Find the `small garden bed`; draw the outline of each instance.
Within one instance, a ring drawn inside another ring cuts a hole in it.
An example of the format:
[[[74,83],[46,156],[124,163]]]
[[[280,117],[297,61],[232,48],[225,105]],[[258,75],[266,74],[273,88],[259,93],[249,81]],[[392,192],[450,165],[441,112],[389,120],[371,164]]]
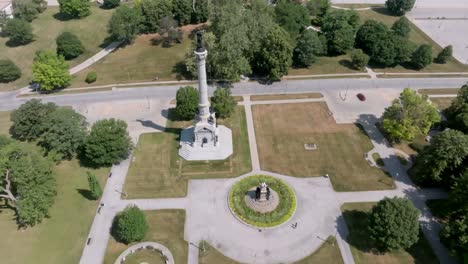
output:
[[[234,184],[229,194],[229,205],[234,215],[241,221],[249,225],[257,227],[275,227],[287,221],[294,214],[296,207],[296,198],[294,192],[286,183],[279,179],[270,176],[260,175],[255,175],[243,179]],[[246,204],[245,199],[246,194],[249,190],[263,182],[265,182],[270,188],[276,192],[279,198],[279,203],[275,210],[267,213],[260,213],[255,211]]]

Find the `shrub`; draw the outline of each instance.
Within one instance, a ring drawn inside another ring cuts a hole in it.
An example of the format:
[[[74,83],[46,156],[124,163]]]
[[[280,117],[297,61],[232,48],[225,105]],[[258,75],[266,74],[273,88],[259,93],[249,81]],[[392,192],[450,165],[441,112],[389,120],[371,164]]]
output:
[[[120,0],[104,0],[103,5],[104,8],[110,8],[108,9],[114,8],[120,5]]]
[[[146,218],[143,212],[136,206],[129,206],[123,211],[117,214],[115,218],[113,223],[112,230],[113,235],[117,241],[128,244],[128,243],[140,241],[144,238],[149,228]]]
[[[77,36],[70,32],[63,32],[56,38],[57,50],[57,54],[61,55],[67,60],[75,58],[82,54],[84,52],[84,48],[81,42],[78,38]]]
[[[369,61],[369,56],[364,53],[361,49],[356,49],[351,52],[351,60],[354,67],[359,70],[363,70],[367,65]]]
[[[414,67],[418,69],[422,69],[426,67],[431,64],[433,60],[432,53],[432,48],[431,46],[426,44],[422,44],[412,55],[412,57],[411,61]]]
[[[95,72],[90,72],[86,75],[86,79],[85,80],[88,84],[93,83],[97,80],[97,73]]]
[[[109,20],[108,29],[111,38],[115,40],[122,41],[127,44],[132,42],[135,38],[138,33],[140,33],[141,28],[141,24],[144,19],[140,11],[135,8],[131,8],[126,5],[118,7],[112,15],[111,19]]]
[[[453,53],[453,49],[452,45],[448,45],[450,46],[445,47],[438,55],[436,59],[436,62],[439,63],[444,64],[448,62],[451,58]]]
[[[75,18],[82,18],[87,16],[91,14],[91,8],[90,1],[88,0],[58,0],[59,5],[60,13],[68,17]]]
[[[217,116],[221,118],[225,118],[230,116],[235,109],[235,107],[237,103],[234,99],[231,94],[231,89],[229,88],[220,88],[218,87],[215,91],[213,96],[212,99],[212,106]]]
[[[38,51],[33,61],[32,69],[33,73],[33,82],[38,83],[41,90],[50,91],[54,90],[54,89],[67,87],[70,84],[71,78],[69,71],[69,66],[65,61],[62,55],[56,55],[55,52],[49,51]]]
[[[187,87],[182,87],[178,89],[176,96],[176,106],[175,111],[178,117],[185,120],[189,120],[194,118],[198,105],[199,96],[198,94],[198,90],[190,86],[185,86]]]
[[[409,200],[405,198],[386,198],[380,201],[373,207],[369,217],[369,230],[372,238],[380,250],[391,250],[404,248],[408,248],[418,241],[419,235],[419,224],[418,220],[419,216],[419,212]]]
[[[411,30],[409,22],[409,20],[405,17],[404,16],[399,19],[393,24],[391,29],[392,29],[394,33],[402,37],[407,38]]]
[[[15,19],[10,19],[6,24],[4,30],[3,28],[3,33],[7,35],[9,38],[9,42],[14,45],[24,45],[29,43],[33,40],[34,36],[32,32],[32,29],[31,24],[21,19],[13,18]]]
[[[22,19],[26,21],[31,22],[36,18],[37,18],[38,14],[43,12],[46,8],[47,6],[47,2],[43,0],[13,0],[12,3],[13,12],[13,16],[16,18]]]
[[[304,30],[298,37],[296,46],[293,51],[293,61],[296,66],[307,67],[311,65],[316,62],[317,56],[325,54],[325,50],[320,39],[318,35],[315,31],[311,30]]]
[[[88,171],[87,174],[87,178],[89,187],[90,195],[93,200],[95,200],[99,199],[102,195],[102,189],[100,185],[98,179],[97,181],[96,175]]]
[[[8,59],[3,59],[5,60],[0,60],[0,82],[2,83],[6,83],[14,81],[20,78],[21,76],[21,71],[12,61]]]

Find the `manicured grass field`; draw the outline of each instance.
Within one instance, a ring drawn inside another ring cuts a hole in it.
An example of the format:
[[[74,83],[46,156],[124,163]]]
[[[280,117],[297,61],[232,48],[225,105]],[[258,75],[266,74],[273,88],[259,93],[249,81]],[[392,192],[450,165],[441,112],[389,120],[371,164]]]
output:
[[[154,264],[166,264],[160,252],[159,251],[151,250],[141,250],[129,255],[125,260],[125,264],[139,264],[143,263]]]
[[[468,66],[462,64],[454,59],[451,60],[451,61],[445,64],[441,64],[433,63],[429,66],[422,70],[416,70],[409,67],[397,66],[393,68],[388,67],[384,69],[374,68],[376,72],[423,72],[429,73],[434,72],[462,72],[468,70]],[[371,19],[376,20],[390,26],[397,20],[400,18],[398,17],[389,15],[385,7],[377,7],[370,10],[358,11],[359,16],[360,15],[362,23],[366,21]],[[436,57],[442,49],[440,46],[414,24],[410,22],[411,31],[409,37],[410,41],[418,45],[425,44],[430,44],[433,48],[433,57]]]
[[[295,93],[293,94],[274,94],[258,95],[254,95],[250,96],[251,101],[258,101],[273,100],[277,100],[298,99],[304,99],[319,98],[323,98],[323,95],[320,93]]]
[[[336,241],[335,237],[329,236],[319,249],[309,256],[293,264],[309,264],[313,263],[320,264],[342,264],[343,262],[341,254]]]
[[[99,8],[92,3],[92,14],[86,18],[62,21],[55,18],[59,11],[59,7],[50,7],[36,19],[32,23],[33,32],[36,37],[34,41],[26,45],[14,47],[9,47],[5,44],[9,39],[4,37],[0,38],[0,57],[11,59],[22,71],[22,77],[14,82],[4,84],[0,84],[0,91],[12,90],[26,86],[31,81],[32,75],[32,62],[36,51],[43,49],[50,49],[55,51],[56,47],[55,39],[62,31],[69,31],[77,35],[85,47],[85,52],[76,59],[69,61],[71,67],[77,65],[90,57],[99,51],[107,35],[107,24],[112,14],[113,10],[108,10]]]
[[[440,89],[420,89],[419,88],[418,93],[422,94],[433,95],[439,95],[454,94],[458,94],[460,88],[444,88]]]
[[[149,229],[143,241],[157,242],[167,247],[171,252],[174,258],[175,263],[187,263],[188,253],[188,244],[184,239],[185,210],[154,210],[152,211],[144,211],[149,227]],[[108,244],[104,261],[104,264],[113,264],[120,254],[127,248],[137,243],[132,243],[128,245],[123,244],[116,241],[111,237]],[[148,260],[145,260],[149,263],[153,263]],[[139,264],[141,262],[134,262]]]
[[[0,134],[9,136],[9,130],[12,124],[12,123],[10,120],[11,111],[3,111],[5,112],[0,112]]]
[[[397,250],[385,253],[376,252],[368,231],[368,216],[367,214],[375,203],[349,203],[342,206],[343,215],[349,229],[348,243],[350,244],[352,253],[356,264],[378,263],[395,264],[425,263],[423,264],[439,263],[424,235],[420,231],[420,238],[417,243],[407,250]]]
[[[176,66],[184,60],[186,50],[190,47],[191,41],[186,35],[181,44],[174,44],[170,47],[165,47],[161,44],[154,44],[152,39],[159,38],[157,34],[151,35],[142,35],[137,37],[133,44],[122,47],[107,56],[92,66],[73,76],[71,87],[82,87],[109,84],[154,81],[157,76],[159,81],[168,80],[177,80]],[[97,72],[97,81],[89,85],[84,81],[88,72]]]
[[[433,97],[429,99],[439,110],[443,111],[450,107],[450,106],[455,98],[456,97]]]
[[[216,161],[186,161],[178,156],[178,140],[181,129],[189,126],[194,123],[190,121],[168,121],[166,132],[154,133],[150,133],[141,135],[134,154],[134,158],[129,170],[124,188],[128,195],[127,199],[140,198],[152,198],[175,197],[185,196],[187,191],[187,180],[197,178],[220,178],[235,177],[251,171],[251,165],[247,131],[244,108],[239,106],[230,118],[224,120],[218,119],[219,125],[225,125],[232,129],[234,149],[234,154],[226,160]]]
[[[320,176],[328,174],[336,191],[355,191],[389,189],[394,188],[393,180],[380,169],[370,166],[364,158],[364,153],[368,152],[373,147],[367,135],[355,125],[351,124],[347,125],[336,124],[325,103],[318,103],[281,104],[269,105],[253,105],[253,115],[261,168],[265,170],[298,177]],[[305,150],[304,144],[313,143],[317,145],[317,150]]]
[[[3,238],[0,243],[2,258],[10,264],[37,263],[61,264],[66,263],[78,263],[87,237],[98,202],[87,200],[83,194],[88,188],[86,171],[94,172],[103,187],[109,168],[104,168],[97,170],[82,168],[77,160],[65,161],[54,167],[57,183],[57,194],[54,205],[50,209],[50,217],[34,227],[23,230],[18,230],[14,218],[14,212],[7,208],[0,206],[0,232]],[[9,112],[0,112],[0,133],[5,135],[10,125]],[[31,142],[31,147],[35,147]]]
[[[307,68],[291,68],[288,74],[289,76],[302,75],[310,75],[333,74],[361,73],[365,73],[367,71],[361,71],[357,70],[351,66],[351,58],[347,55],[341,55],[339,56],[327,56],[319,57],[317,62]]]
[[[205,241],[200,242],[200,247],[203,248],[204,252],[200,251],[199,256],[199,264],[215,264],[213,263],[220,264],[240,264],[240,262],[238,262],[224,255]]]

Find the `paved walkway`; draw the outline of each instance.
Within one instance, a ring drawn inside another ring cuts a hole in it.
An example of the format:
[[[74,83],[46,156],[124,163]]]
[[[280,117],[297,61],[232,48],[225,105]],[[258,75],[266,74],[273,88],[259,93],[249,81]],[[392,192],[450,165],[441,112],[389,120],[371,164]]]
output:
[[[378,201],[385,197],[408,197],[422,213],[420,219],[424,233],[441,263],[453,263],[453,260],[438,239],[439,224],[434,221],[430,212],[424,202],[428,199],[446,197],[445,193],[436,189],[418,189],[411,182],[392,149],[375,126],[376,116],[380,110],[363,105],[356,106],[357,102],[350,100],[340,101],[331,91],[323,91],[325,98],[315,99],[256,101],[250,101],[249,96],[244,96],[244,100],[241,104],[245,106],[249,141],[253,171],[240,177],[228,179],[190,180],[186,198],[121,200],[121,195],[131,157],[112,168],[112,177],[108,179],[102,200],[105,204],[100,213],[96,214],[89,236],[93,241],[85,247],[80,263],[101,263],[110,236],[109,232],[114,215],[132,203],[145,210],[172,209],[186,209],[185,240],[190,243],[187,263],[198,264],[198,243],[204,239],[228,257],[247,263],[293,262],[311,254],[320,247],[324,239],[331,235],[335,236],[345,264],[355,263],[351,251],[346,239],[349,232],[340,210],[341,204],[349,202],[363,202]],[[357,119],[364,127],[371,139],[375,151],[384,159],[385,167],[394,178],[397,188],[393,190],[360,192],[335,192],[326,177],[298,178],[262,171],[259,160],[251,107],[255,104],[276,103],[295,103],[319,101],[327,101],[334,116],[343,122]],[[288,223],[275,229],[261,231],[244,225],[232,216],[227,204],[227,195],[232,185],[241,178],[258,173],[272,175],[282,179],[292,186],[296,194],[298,202],[296,213]],[[390,101],[398,93],[392,93],[386,100]],[[297,229],[291,228],[290,223],[298,223]],[[383,103],[372,102],[382,108],[386,107]],[[362,115],[368,111],[375,112],[375,115]]]

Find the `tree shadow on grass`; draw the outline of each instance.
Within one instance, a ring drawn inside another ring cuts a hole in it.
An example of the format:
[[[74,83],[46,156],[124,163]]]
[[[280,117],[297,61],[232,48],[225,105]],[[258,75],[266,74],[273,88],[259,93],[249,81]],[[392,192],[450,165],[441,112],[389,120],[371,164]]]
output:
[[[8,41],[6,41],[5,45],[11,48],[22,46],[24,46],[29,44],[35,41],[34,39],[28,42],[24,43],[19,42],[11,40],[10,38]]]
[[[88,200],[95,200],[93,196],[92,195],[91,191],[90,191],[86,189],[76,189],[78,193],[80,193],[82,196]]]
[[[179,61],[181,62],[177,62],[174,66],[171,72],[176,74],[176,79],[179,80],[192,80],[193,78],[192,74],[188,71],[184,61]]]
[[[346,59],[343,59],[339,61],[339,64],[342,66],[352,70],[357,70],[353,65],[351,61]]]
[[[370,238],[370,234],[368,230],[368,215],[366,212],[355,210],[345,210],[342,214],[345,220],[349,230],[349,234],[347,238],[348,243],[363,252],[370,252],[374,253],[378,252]]]
[[[64,22],[69,21],[75,19],[74,17],[58,12],[59,13],[54,14],[53,17],[58,20]]]
[[[381,7],[383,6],[374,6],[373,5],[372,10],[379,14],[387,16],[395,17],[399,17],[397,16],[395,16],[391,14],[385,6]]]

